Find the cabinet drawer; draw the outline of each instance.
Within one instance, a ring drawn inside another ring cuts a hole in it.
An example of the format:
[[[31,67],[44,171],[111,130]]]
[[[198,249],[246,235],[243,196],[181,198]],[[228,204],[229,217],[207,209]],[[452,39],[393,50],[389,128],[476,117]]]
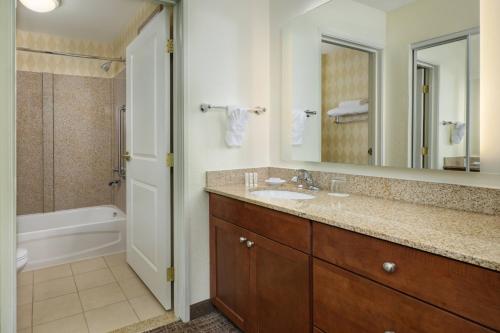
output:
[[[311,253],[311,221],[288,214],[276,211],[222,196],[214,194],[210,194],[210,214],[213,216],[240,226],[258,234],[294,248],[306,253]]]
[[[486,328],[428,304],[345,270],[314,258],[313,269],[313,292],[314,326],[327,333],[360,332],[406,332],[424,332],[428,333],[457,332],[493,332]]]
[[[494,329],[500,330],[500,273],[392,243],[330,226],[314,223],[313,228],[313,255],[319,258],[384,284]],[[383,263],[395,263],[395,271],[390,274],[383,269]]]

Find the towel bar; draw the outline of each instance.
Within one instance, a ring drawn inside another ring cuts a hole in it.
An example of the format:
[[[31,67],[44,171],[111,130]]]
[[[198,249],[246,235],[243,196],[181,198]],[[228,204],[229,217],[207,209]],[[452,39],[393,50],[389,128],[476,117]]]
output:
[[[221,106],[203,103],[200,107],[201,112],[205,113],[213,109],[225,110],[227,111],[228,110],[228,106]],[[248,112],[252,112],[258,115],[259,115],[262,113],[266,112],[266,108],[257,106],[257,107],[252,108],[248,108]]]

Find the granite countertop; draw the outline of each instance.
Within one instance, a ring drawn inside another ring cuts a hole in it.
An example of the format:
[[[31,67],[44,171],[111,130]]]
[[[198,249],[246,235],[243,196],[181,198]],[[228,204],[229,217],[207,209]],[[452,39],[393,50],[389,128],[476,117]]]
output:
[[[252,195],[251,191],[258,189],[284,189],[297,191],[297,188],[286,185],[282,187],[271,187],[263,185],[253,189],[246,189],[244,185],[225,185],[221,186],[205,187],[206,191],[287,213],[322,223],[338,227],[428,252],[497,271],[500,271],[500,216],[495,216],[390,200],[358,195],[351,195],[345,198],[331,196],[325,191],[314,192],[302,190],[315,196],[312,200],[287,200],[262,198]]]

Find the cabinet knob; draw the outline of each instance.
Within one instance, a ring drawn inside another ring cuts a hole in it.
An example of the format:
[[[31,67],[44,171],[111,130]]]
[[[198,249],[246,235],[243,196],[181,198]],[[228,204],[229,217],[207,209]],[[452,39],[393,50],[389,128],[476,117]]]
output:
[[[245,242],[247,243],[246,244],[247,248],[249,248],[253,247],[254,243],[254,242],[249,240]]]
[[[386,271],[388,273],[392,273],[396,271],[396,267],[397,267],[395,263],[391,262],[384,262],[382,266],[385,272]],[[392,331],[386,331],[390,333]]]
[[[239,238],[239,242],[242,243],[246,242],[247,240],[247,238],[242,236],[242,237]]]

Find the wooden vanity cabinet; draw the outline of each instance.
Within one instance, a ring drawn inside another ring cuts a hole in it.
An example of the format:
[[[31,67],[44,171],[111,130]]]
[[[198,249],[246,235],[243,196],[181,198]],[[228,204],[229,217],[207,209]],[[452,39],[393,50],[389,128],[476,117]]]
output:
[[[310,275],[311,255],[293,247],[294,242],[302,249],[310,249],[311,226],[310,221],[251,205],[211,194],[210,203],[210,243],[211,297],[213,304],[244,332],[274,333],[285,332],[311,332],[311,280]],[[281,221],[282,230],[270,229],[263,224],[274,224],[276,220]],[[239,225],[244,225],[251,229],[243,228]],[[299,235],[295,240],[294,235]]]
[[[299,217],[210,193],[210,234],[211,298],[214,305],[245,332],[295,333],[398,332],[500,332],[500,273],[465,263],[328,225],[309,221]]]

